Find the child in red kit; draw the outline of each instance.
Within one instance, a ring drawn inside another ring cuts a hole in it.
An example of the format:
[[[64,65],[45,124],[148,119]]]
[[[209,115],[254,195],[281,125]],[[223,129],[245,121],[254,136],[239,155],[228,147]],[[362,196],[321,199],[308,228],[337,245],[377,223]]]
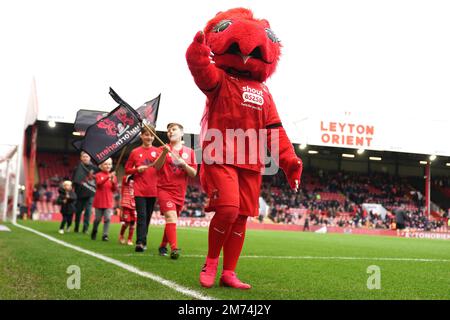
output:
[[[142,127],[140,137],[142,142],[141,146],[136,148],[131,152],[125,167],[125,174],[129,175],[133,174],[135,203],[137,214],[137,231],[135,252],[142,252],[146,249],[148,232],[149,225],[157,195],[157,174],[153,164],[157,158],[158,154],[158,149],[152,146],[154,139],[153,134],[146,127]]]
[[[93,230],[91,236],[91,240],[96,240],[96,237],[99,225],[103,216],[104,223],[102,241],[109,241],[108,235],[110,222],[114,206],[114,192],[118,190],[117,178],[114,172],[110,172],[112,168],[112,159],[109,158],[99,165],[100,171],[95,175],[96,187],[97,187],[93,203],[93,207],[95,208],[95,218]]]
[[[170,123],[167,127],[170,144],[162,147],[161,153],[155,163],[155,167],[158,171],[158,197],[161,213],[165,216],[166,222],[165,229],[162,242],[159,248],[159,254],[163,256],[167,255],[167,242],[171,247],[171,253],[170,258],[177,259],[180,253],[177,243],[177,237],[176,230],[177,218],[183,206],[188,182],[188,177],[195,177],[197,173],[197,165],[194,151],[190,148],[183,146],[182,140],[183,132],[183,126],[176,123]]]
[[[134,192],[133,186],[134,186],[133,175],[123,176],[122,184],[121,197],[121,206],[122,210],[121,215],[121,222],[123,223],[120,231],[119,240],[120,244],[125,244],[124,233],[129,226],[128,242],[126,243],[131,246],[133,244],[132,240],[134,232],[136,219]]]

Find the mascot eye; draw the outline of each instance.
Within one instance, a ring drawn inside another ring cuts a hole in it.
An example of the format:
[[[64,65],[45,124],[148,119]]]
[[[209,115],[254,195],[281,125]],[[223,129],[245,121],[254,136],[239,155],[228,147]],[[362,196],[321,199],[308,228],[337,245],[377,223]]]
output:
[[[272,42],[276,43],[280,42],[280,41],[272,30],[268,28],[265,29],[265,30],[268,37]]]
[[[232,23],[232,21],[230,20],[221,20],[217,25],[213,27],[213,32],[217,33],[220,32],[221,32],[228,28]]]

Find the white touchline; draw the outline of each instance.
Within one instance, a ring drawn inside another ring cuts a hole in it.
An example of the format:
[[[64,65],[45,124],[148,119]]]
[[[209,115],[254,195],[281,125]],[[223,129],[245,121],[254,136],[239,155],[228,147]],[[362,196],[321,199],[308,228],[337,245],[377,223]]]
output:
[[[321,256],[246,256],[244,255],[239,258],[250,259],[289,259],[296,260],[294,259],[303,260],[364,260],[387,261],[396,261],[419,262],[439,262],[450,263],[450,259],[444,259],[410,258],[401,258],[379,257],[347,257],[341,256],[343,257],[337,256],[331,257]],[[183,257],[200,258],[204,258],[204,255],[190,255],[184,254]]]
[[[386,261],[414,262],[435,262],[450,263],[450,259],[414,258],[407,258],[373,257],[352,257],[336,256],[332,257],[320,256],[253,256],[255,255],[249,256],[244,255],[239,258],[248,259],[276,259],[299,260],[363,260]],[[183,258],[205,258],[205,255],[195,255],[183,254]],[[143,256],[137,256],[133,254],[116,254],[112,253],[112,255],[121,256],[126,256],[145,257]]]
[[[185,295],[201,300],[216,300],[214,297],[208,296],[196,291],[180,285],[172,281],[167,280],[161,277],[149,272],[143,271],[131,265],[126,264],[120,261],[89,250],[87,250],[60,240],[46,234],[40,232],[31,228],[15,223],[13,225],[28,231],[36,234],[49,240],[82,253],[89,255],[98,259],[117,266],[126,270],[133,273],[152,280],[158,283]]]

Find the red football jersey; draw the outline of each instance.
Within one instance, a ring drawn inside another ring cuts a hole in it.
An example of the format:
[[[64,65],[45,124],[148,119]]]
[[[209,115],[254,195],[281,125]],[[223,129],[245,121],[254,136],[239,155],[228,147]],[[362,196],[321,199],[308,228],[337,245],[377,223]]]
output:
[[[251,79],[237,78],[229,75],[222,71],[219,71],[221,75],[219,84],[212,92],[203,92],[208,96],[206,110],[211,110],[203,116],[205,116],[206,123],[202,124],[202,135],[205,133],[205,128],[210,130],[213,129],[219,130],[222,134],[223,138],[223,150],[222,154],[215,152],[208,152],[214,149],[218,149],[212,146],[208,150],[207,146],[211,144],[218,145],[214,138],[209,141],[202,136],[203,143],[203,162],[209,163],[222,163],[234,165],[242,168],[256,171],[260,171],[263,166],[265,148],[259,151],[260,134],[260,130],[274,124],[277,124],[281,122],[275,105],[268,89],[265,84]],[[249,129],[253,129],[245,138],[245,145],[237,143],[237,139],[230,135],[227,140],[227,130],[236,130],[241,129],[245,133]]]
[[[105,209],[114,208],[113,194],[117,189],[118,185],[117,184],[117,177],[114,177],[112,182],[109,176],[108,172],[99,171],[95,176],[96,186],[96,192],[94,197],[93,206],[95,208],[101,209]]]
[[[185,170],[180,167],[176,159],[174,159],[170,153],[168,153],[164,164],[158,172],[158,191],[170,195],[172,201],[181,206],[184,202],[188,181],[188,176]],[[197,164],[194,151],[190,148],[183,146],[178,152],[173,150],[169,144],[168,147],[176,154],[177,154],[190,166],[197,169]],[[161,146],[160,153],[162,148]]]
[[[134,188],[134,181],[130,179],[129,178],[127,182],[127,177],[125,174],[122,180],[121,197],[121,206],[124,208],[132,209],[134,210],[135,209]]]
[[[151,167],[147,168],[144,172],[140,173],[136,170],[139,166],[152,164],[157,158],[159,154],[159,149],[155,147],[151,146],[147,148],[141,146],[136,148],[131,152],[127,162],[125,166],[125,172],[127,175],[132,174],[134,175],[134,195],[141,197],[157,197],[157,173],[155,168]]]

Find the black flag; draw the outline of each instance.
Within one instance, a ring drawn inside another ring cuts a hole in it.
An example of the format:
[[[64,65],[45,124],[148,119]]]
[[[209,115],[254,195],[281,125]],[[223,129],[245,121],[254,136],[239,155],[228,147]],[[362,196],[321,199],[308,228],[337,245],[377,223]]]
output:
[[[139,114],[142,121],[146,124],[156,127],[156,122],[158,114],[161,94],[160,94],[155,98],[146,102],[136,110]],[[125,105],[131,108],[131,106],[126,102],[110,87],[110,92],[109,92],[111,96],[116,102],[120,104]]]
[[[87,152],[95,163],[99,164],[115,154],[128,144],[136,140],[140,132],[142,122],[149,125],[156,127],[156,119],[157,119],[161,95],[145,103],[135,111],[127,102],[125,102],[111,87],[109,94],[119,105],[116,109],[106,114],[99,111],[85,110],[78,110],[75,126],[76,131],[82,132],[83,127],[96,116],[96,122],[86,128],[85,138],[74,141],[72,144],[77,150]]]
[[[139,114],[143,122],[156,128],[156,122],[158,114],[159,107],[161,94],[155,98],[151,100],[146,102],[140,107],[136,110]]]
[[[87,128],[85,136],[83,140],[78,140],[73,143],[74,147],[87,153],[91,156],[92,161],[98,165],[118,152],[135,138],[140,133],[141,125],[141,120],[138,113],[122,100],[119,106],[112,111],[106,116]]]
[[[98,121],[102,118],[108,115],[108,112],[92,110],[80,109],[77,113],[75,122],[74,123],[74,131],[78,132],[83,135],[84,135],[88,127],[92,125]]]

